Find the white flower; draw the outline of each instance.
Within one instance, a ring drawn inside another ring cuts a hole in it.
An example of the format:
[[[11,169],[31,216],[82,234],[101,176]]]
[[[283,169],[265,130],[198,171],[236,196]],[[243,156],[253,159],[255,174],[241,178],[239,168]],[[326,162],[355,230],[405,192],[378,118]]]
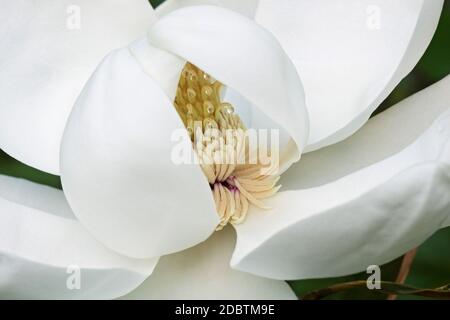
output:
[[[0,0],[0,98],[0,147],[18,159],[41,170],[61,175],[67,204],[61,191],[8,177],[0,177],[0,297],[63,298],[116,298],[131,291],[148,279],[127,297],[152,298],[291,298],[295,296],[283,280],[339,276],[364,270],[369,265],[386,263],[421,243],[438,229],[449,225],[450,157],[450,77],[445,79],[367,121],[371,113],[418,61],[432,37],[438,21],[443,1],[429,0],[379,0],[346,2],[285,0],[194,1],[169,0],[154,12],[143,0],[18,1]],[[188,61],[227,86],[224,100],[231,102],[247,127],[281,129],[281,167],[283,188],[274,196],[265,200],[272,210],[261,210],[252,204],[245,222],[234,226],[237,237],[235,248],[231,226],[215,233],[219,220],[210,186],[199,166],[174,164],[170,157],[173,145],[169,136],[183,124],[173,105],[182,71]],[[81,290],[67,290],[66,283],[70,264],[81,267]],[[67,28],[65,17],[78,13],[66,8],[78,5],[79,28]],[[89,75],[107,52],[118,47],[104,58],[88,81]],[[215,6],[189,6],[197,4],[211,4]]]

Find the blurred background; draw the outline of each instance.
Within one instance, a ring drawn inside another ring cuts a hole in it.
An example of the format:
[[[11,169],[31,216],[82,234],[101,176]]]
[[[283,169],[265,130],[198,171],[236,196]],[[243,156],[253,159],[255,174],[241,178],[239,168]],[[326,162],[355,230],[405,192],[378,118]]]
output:
[[[443,78],[450,73],[450,0],[446,0],[438,28],[430,45],[421,60],[414,69],[397,87],[378,109],[376,113],[386,109],[405,98]],[[434,288],[450,283],[450,227],[440,231],[419,247],[408,276],[406,280],[406,284],[423,288]],[[25,178],[29,180],[59,188],[61,188],[61,183],[59,177],[44,173],[25,165],[10,157],[0,150],[0,174],[8,175]],[[344,277],[315,280],[291,281],[290,284],[299,296],[308,292],[335,284],[357,280],[366,280],[368,275],[363,273]],[[332,299],[386,299],[386,295],[365,289],[353,289],[328,297]],[[389,281],[395,281],[403,258],[400,258],[382,267],[382,280]],[[165,0],[150,0],[151,4],[155,7]],[[402,295],[396,299],[419,299],[417,297]]]

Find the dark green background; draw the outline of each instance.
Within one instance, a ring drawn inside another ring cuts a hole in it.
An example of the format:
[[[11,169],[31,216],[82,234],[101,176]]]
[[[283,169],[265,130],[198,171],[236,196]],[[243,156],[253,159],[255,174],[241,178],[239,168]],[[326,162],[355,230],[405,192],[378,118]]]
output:
[[[377,110],[379,112],[391,106],[401,100],[441,79],[450,73],[450,0],[446,0],[445,5],[437,31],[427,51],[415,68],[396,88]],[[425,288],[435,287],[450,283],[450,227],[437,233],[422,245],[419,249],[406,283],[412,285]],[[13,159],[0,150],[0,174],[22,177],[40,183],[61,188],[60,177],[47,174],[27,166]],[[290,282],[295,291],[300,295],[312,290],[322,288],[337,283],[367,278],[367,274],[363,273],[346,277],[315,280],[294,281]],[[356,289],[330,297],[336,299],[384,299],[385,295],[372,291],[360,289]],[[401,259],[398,259],[382,267],[382,280],[393,281],[397,274]],[[150,2],[155,6],[164,0],[151,0]],[[406,299],[415,297],[403,296],[398,299]]]

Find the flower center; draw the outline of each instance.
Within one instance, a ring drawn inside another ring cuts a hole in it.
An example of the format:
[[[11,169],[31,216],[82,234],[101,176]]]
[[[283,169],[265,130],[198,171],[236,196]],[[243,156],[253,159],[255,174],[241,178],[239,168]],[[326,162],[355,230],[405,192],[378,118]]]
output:
[[[262,200],[275,194],[281,186],[276,185],[279,179],[274,170],[265,170],[266,166],[252,156],[258,152],[248,146],[248,137],[245,126],[231,104],[222,101],[221,94],[222,84],[192,64],[188,62],[182,71],[178,86],[174,105],[184,124],[189,134],[202,169],[210,185],[220,220],[216,230],[220,230],[228,224],[240,224],[245,220],[250,204],[263,209],[270,209],[263,204]]]

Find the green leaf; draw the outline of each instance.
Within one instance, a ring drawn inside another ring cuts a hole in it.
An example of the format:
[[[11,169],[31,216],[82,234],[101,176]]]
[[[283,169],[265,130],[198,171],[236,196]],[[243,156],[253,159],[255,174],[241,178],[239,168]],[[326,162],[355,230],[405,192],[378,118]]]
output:
[[[61,189],[61,184],[60,177],[40,171],[24,164],[16,160],[5,153],[0,149],[0,174],[22,178],[38,183]]]
[[[155,8],[159,5],[165,1],[166,0],[149,0],[150,4],[154,7],[152,8]]]
[[[450,26],[450,1],[445,1],[444,7],[440,19],[438,27],[432,41],[429,46],[426,53],[421,60],[417,67],[419,71],[427,81],[435,82],[435,79],[440,79],[444,77],[449,73],[450,67],[450,38],[449,34]]]

